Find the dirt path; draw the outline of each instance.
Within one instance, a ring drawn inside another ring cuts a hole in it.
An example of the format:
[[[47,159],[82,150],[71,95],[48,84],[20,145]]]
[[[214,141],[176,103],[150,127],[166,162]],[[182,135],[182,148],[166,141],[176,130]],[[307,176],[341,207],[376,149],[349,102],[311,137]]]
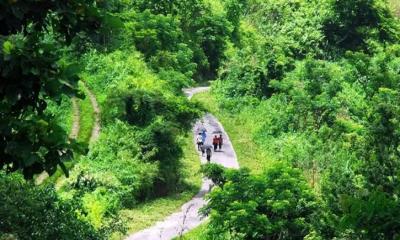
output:
[[[149,228],[133,234],[129,236],[126,240],[169,240],[173,238],[178,237],[201,224],[205,220],[198,213],[199,209],[206,204],[204,197],[211,189],[211,181],[207,179],[203,179],[202,187],[197,195],[191,200],[182,206],[180,211],[169,216]],[[224,145],[222,151],[213,153],[211,162],[217,163],[229,168],[239,168],[236,155],[230,140],[223,127],[213,115],[207,114],[193,126],[193,137],[195,137],[198,129],[204,127],[207,131],[207,135],[206,144],[210,144],[212,140],[212,132],[217,131],[221,131],[224,139]],[[207,91],[210,89],[206,87],[185,89],[183,90],[189,99],[195,94],[201,92]],[[202,163],[206,163],[206,159],[199,152],[199,157]],[[197,149],[195,145],[195,139],[194,138],[193,145]]]
[[[76,139],[78,136],[80,128],[80,110],[78,101],[74,96],[72,99],[73,118],[73,122],[69,138],[74,139]]]
[[[91,143],[97,140],[100,134],[101,127],[100,122],[100,109],[99,105],[95,96],[92,92],[86,85],[83,81],[83,86],[88,94],[90,99],[94,114],[94,121],[91,134],[90,143]],[[69,138],[73,139],[77,139],[80,129],[80,109],[78,99],[74,97],[73,99],[72,97],[72,102],[73,120],[70,135],[69,133]],[[49,177],[48,173],[44,171],[36,178],[35,183],[37,185],[39,185],[43,183],[43,181]]]
[[[73,117],[71,131],[69,135],[69,138],[74,139],[76,139],[78,136],[80,128],[80,110],[78,102],[78,101],[75,97],[71,99],[72,105],[72,111]],[[45,171],[43,171],[35,180],[35,184],[38,185],[42,184],[44,180],[46,180],[49,176],[47,172]]]
[[[85,89],[89,96],[93,110],[94,114],[94,121],[92,129],[92,131],[90,139],[90,143],[91,143],[97,140],[100,134],[101,126],[101,124],[100,119],[101,121],[100,115],[101,113],[99,105],[95,96],[92,91],[88,88],[86,84],[83,81],[83,85]]]

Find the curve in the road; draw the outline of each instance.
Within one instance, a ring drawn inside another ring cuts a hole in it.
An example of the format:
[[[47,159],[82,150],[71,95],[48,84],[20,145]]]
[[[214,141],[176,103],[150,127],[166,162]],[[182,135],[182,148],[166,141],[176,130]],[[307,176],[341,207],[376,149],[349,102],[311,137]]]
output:
[[[212,185],[211,181],[207,179],[203,179],[202,187],[197,195],[192,199],[181,207],[180,211],[169,216],[151,227],[130,235],[126,240],[169,240],[182,235],[186,232],[198,226],[204,221],[203,217],[199,214],[199,209],[206,204],[204,197],[210,190]],[[206,114],[203,118],[196,123],[193,128],[193,136],[195,137],[199,128],[206,128],[208,135],[206,140],[206,144],[211,144],[213,132],[218,131],[222,132],[224,143],[222,151],[214,152],[212,157],[211,162],[220,164],[228,168],[239,168],[239,166],[236,155],[231,142],[223,127],[217,119],[210,114]],[[195,94],[201,92],[207,91],[210,89],[206,87],[196,88],[184,89],[186,96],[190,99]],[[202,163],[206,162],[205,158],[199,152],[199,156]]]

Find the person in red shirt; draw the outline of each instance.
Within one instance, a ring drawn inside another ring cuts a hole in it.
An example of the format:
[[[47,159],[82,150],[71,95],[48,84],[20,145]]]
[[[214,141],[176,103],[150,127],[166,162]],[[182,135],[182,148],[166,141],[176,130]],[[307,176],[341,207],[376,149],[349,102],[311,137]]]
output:
[[[214,147],[214,151],[217,151],[217,148],[219,144],[219,139],[216,134],[213,139],[213,143],[212,141]]]
[[[222,134],[220,134],[219,139],[219,144],[218,142],[219,146],[219,150],[221,150],[223,143],[223,139]]]

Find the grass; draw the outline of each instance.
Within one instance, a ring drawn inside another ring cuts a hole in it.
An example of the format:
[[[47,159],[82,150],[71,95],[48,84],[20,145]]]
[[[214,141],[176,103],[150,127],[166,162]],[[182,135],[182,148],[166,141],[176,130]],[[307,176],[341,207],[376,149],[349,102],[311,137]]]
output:
[[[80,121],[79,125],[80,125],[78,137],[78,141],[86,144],[90,144],[89,143],[94,122],[94,112],[91,104],[90,99],[87,93],[87,89],[80,82],[80,90],[84,92],[86,97],[78,100],[79,104],[80,112]],[[49,184],[56,183],[58,179],[65,176],[64,173],[60,167],[57,167],[57,171],[51,176],[47,178],[42,182],[45,184]],[[68,132],[71,132],[73,114],[71,101],[69,101],[69,110],[67,116],[64,112],[63,116],[64,120],[63,124],[68,126]],[[69,170],[79,161],[80,155],[75,153],[74,159],[65,163],[66,168]],[[60,118],[60,122],[62,122],[62,118]],[[65,110],[62,111],[65,112]]]
[[[62,99],[61,103],[59,105],[52,102],[50,102],[46,111],[49,113],[54,114],[55,119],[57,122],[65,131],[68,135],[71,131],[71,128],[73,120],[73,116],[72,103],[71,99],[69,97],[63,96]],[[35,181],[40,181],[39,178],[43,179],[43,180],[42,184],[51,183],[52,183],[59,177],[64,174],[63,173],[62,171],[59,167],[54,175],[50,176],[52,177],[48,177],[48,175],[42,175],[42,174],[35,176]],[[40,182],[36,182],[37,185]]]
[[[175,238],[173,239],[175,240],[205,240],[207,239],[205,234],[207,226],[208,226],[207,222],[202,224],[196,228],[188,232],[181,237]]]
[[[214,96],[209,92],[205,92],[194,95],[193,99],[203,104],[207,110],[217,117],[222,124],[230,139],[237,155],[240,167],[246,167],[255,173],[260,173],[271,162],[258,144],[253,140],[251,122],[239,115],[232,114],[219,108]]]
[[[139,205],[133,209],[125,209],[120,211],[119,214],[122,221],[128,223],[128,231],[130,234],[141,230],[151,226],[173,213],[178,211],[184,203],[188,201],[199,191],[201,184],[200,162],[198,154],[194,146],[192,133],[190,131],[182,140],[183,144],[182,146],[184,155],[182,159],[182,166],[185,185],[187,186],[183,192],[150,201]]]
[[[399,17],[400,17],[400,1],[398,0],[389,0],[389,3],[394,12],[395,15]]]
[[[79,100],[80,112],[80,128],[77,141],[85,143],[89,143],[91,136],[92,130],[94,123],[94,112],[87,89],[82,85],[84,84],[80,84],[80,88],[85,94],[85,98]]]

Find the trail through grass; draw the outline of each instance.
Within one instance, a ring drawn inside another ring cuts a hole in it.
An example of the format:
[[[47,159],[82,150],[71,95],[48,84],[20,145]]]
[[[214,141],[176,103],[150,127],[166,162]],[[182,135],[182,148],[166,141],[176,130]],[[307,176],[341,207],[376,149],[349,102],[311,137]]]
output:
[[[80,113],[80,130],[78,136],[78,141],[80,142],[89,143],[89,141],[91,137],[92,130],[94,123],[94,112],[90,99],[88,91],[86,87],[85,88],[81,82],[80,84],[80,88],[85,94],[85,98],[83,99],[79,99]]]
[[[76,124],[72,122],[73,116],[73,112],[74,111],[70,110],[68,115],[64,114],[65,121],[64,125],[67,124],[69,125],[68,132],[71,132],[73,125],[78,125],[79,132],[78,130],[73,137],[77,137],[76,141],[83,143],[88,144],[91,137],[92,130],[94,123],[94,113],[92,105],[89,97],[87,88],[81,83],[79,83],[80,90],[85,93],[85,99],[76,99],[77,104],[79,115],[78,113],[79,118],[78,119],[79,123]],[[64,173],[59,166],[56,171],[51,177],[46,176],[42,183],[47,184],[52,183],[56,183],[58,179],[64,177]],[[66,168],[69,170],[79,161],[80,155],[75,153],[74,159],[65,163]],[[72,109],[72,103],[69,104],[69,109]],[[64,122],[61,120],[60,118],[60,122]]]

